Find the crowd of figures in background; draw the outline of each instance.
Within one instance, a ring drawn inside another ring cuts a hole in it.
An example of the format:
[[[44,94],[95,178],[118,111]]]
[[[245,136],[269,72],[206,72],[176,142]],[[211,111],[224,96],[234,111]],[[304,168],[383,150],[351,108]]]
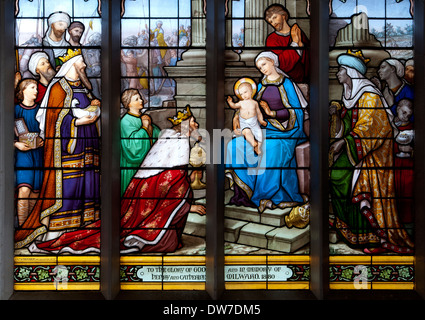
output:
[[[153,29],[146,26],[134,35],[126,36],[122,41],[123,50],[121,56],[122,86],[123,90],[130,88],[141,90],[148,96],[158,94],[164,86],[174,86],[173,82],[166,79],[167,75],[164,67],[176,65],[178,61],[182,59],[182,55],[191,44],[191,25],[180,25],[179,30],[164,30],[162,21],[157,20]],[[101,97],[101,86],[100,82],[101,72],[101,55],[100,51],[101,39],[101,33],[93,30],[91,21],[89,27],[80,21],[71,21],[70,17],[65,12],[64,21],[58,23],[52,28],[54,13],[49,18],[49,29],[44,36],[33,34],[30,39],[21,44],[17,54],[19,58],[18,70],[22,78],[32,78],[36,76],[29,70],[29,59],[32,53],[43,50],[49,57],[50,64],[56,68],[60,63],[58,56],[63,55],[67,47],[82,47],[82,53],[87,66],[86,71],[93,87],[92,91],[95,96]],[[61,47],[53,50],[48,47]],[[55,40],[50,39],[50,33]]]
[[[164,67],[176,65],[178,61],[182,59],[182,54],[191,43],[191,26],[180,25],[179,29],[166,32],[163,27],[163,22],[159,20],[155,22],[155,28],[151,29],[145,23],[145,28],[140,30],[137,34],[126,36],[122,41],[123,48],[121,57],[122,68],[122,76],[124,77],[122,85],[123,89],[129,88],[142,90],[150,95],[154,95],[159,93],[163,86],[173,86],[173,83],[167,79],[167,75]],[[132,48],[126,50],[127,46]],[[147,79],[150,75],[150,80]]]

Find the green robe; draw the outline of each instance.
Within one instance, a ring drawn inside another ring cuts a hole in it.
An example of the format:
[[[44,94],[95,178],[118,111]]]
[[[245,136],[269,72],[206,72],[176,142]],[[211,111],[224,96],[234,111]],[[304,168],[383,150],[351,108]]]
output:
[[[364,248],[365,246],[372,247],[381,245],[379,239],[375,236],[372,228],[366,217],[362,215],[359,204],[352,201],[353,195],[352,184],[355,167],[361,160],[358,156],[356,145],[356,140],[351,133],[353,132],[353,110],[347,110],[342,120],[344,129],[343,136],[346,142],[346,145],[342,152],[331,168],[330,183],[330,192],[332,200],[332,204],[336,219],[337,232],[344,241],[350,246],[354,248]]]
[[[395,189],[393,165],[393,132],[387,112],[379,95],[371,92],[364,92],[357,102],[356,106],[342,113],[343,132],[342,137],[346,142],[342,152],[331,167],[330,182],[330,189],[333,211],[335,215],[335,227],[346,243],[354,248],[370,248],[378,246],[400,253],[411,253],[414,245],[400,221],[396,207]]]
[[[152,124],[153,129],[152,136],[149,136],[148,132],[143,126],[140,116],[135,116],[128,112],[121,120],[121,151],[120,155],[121,177],[121,196],[122,196],[135,173],[153,144],[158,138],[160,131],[158,127]]]

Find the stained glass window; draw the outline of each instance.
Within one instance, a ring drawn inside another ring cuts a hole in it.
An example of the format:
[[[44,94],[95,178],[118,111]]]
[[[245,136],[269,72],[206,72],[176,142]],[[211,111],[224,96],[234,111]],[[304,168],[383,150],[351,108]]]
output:
[[[42,0],[38,1],[18,1],[15,24],[16,47],[15,104],[15,188],[16,192],[15,231],[15,290],[88,290],[99,289],[100,218],[100,134],[101,97],[100,86],[101,75],[100,62],[100,37],[101,25],[98,1],[59,1]],[[90,245],[81,246],[83,239],[89,241]]]
[[[323,297],[377,290],[415,292],[423,283],[423,248],[419,231],[425,222],[418,218],[420,203],[415,197],[424,179],[417,165],[423,161],[422,129],[413,122],[422,120],[422,94],[416,89],[423,86],[422,48],[418,17],[423,17],[423,3],[414,5],[414,0],[278,0],[274,1],[236,0],[107,0],[18,0],[0,3],[0,32],[5,30],[0,49],[1,80],[0,85],[0,119],[2,132],[0,186],[2,208],[0,272],[6,270],[5,283],[20,297],[36,296],[42,291],[73,291],[66,296],[85,295],[143,297],[155,291],[161,298],[178,296],[183,292],[194,297],[237,297],[242,291],[256,298],[259,291],[266,297]],[[13,34],[14,46],[7,50],[8,40]],[[329,31],[329,37],[323,42],[322,30]]]
[[[205,289],[205,212],[206,180],[205,169],[206,153],[201,133],[205,128],[205,81],[206,60],[205,41],[205,18],[202,1],[155,1],[125,1],[121,24],[121,142],[121,247],[121,287],[125,290]]]
[[[394,289],[411,289],[414,282],[413,256],[414,250],[414,201],[413,197],[414,175],[413,169],[414,153],[414,109],[413,64],[413,1],[332,1],[329,44],[330,73],[329,84],[330,101],[329,113],[330,147],[329,151],[330,183],[330,218],[331,288]]]
[[[285,1],[267,6],[266,2],[248,1],[229,1],[229,9],[226,22],[226,78],[225,85],[226,103],[226,128],[231,131],[226,148],[225,245],[225,281],[227,289],[309,289],[309,221],[310,209],[309,200],[310,190],[309,167],[309,82],[310,70],[309,17],[307,11],[307,1]]]

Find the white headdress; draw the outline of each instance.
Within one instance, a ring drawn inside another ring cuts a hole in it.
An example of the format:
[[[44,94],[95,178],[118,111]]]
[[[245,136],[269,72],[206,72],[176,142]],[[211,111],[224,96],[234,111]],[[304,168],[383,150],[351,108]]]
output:
[[[255,60],[255,64],[262,58],[266,58],[271,60],[273,63],[277,72],[285,77],[290,79],[290,77],[280,69],[279,68],[279,60],[278,56],[274,53],[270,51],[264,51],[257,55],[256,59]],[[303,94],[297,84],[293,82],[293,85],[299,100],[300,104],[303,108],[305,108],[309,105],[305,98]],[[265,76],[264,75],[263,79],[267,77]]]
[[[37,76],[36,70],[38,63],[42,57],[46,59],[49,60],[49,58],[47,54],[45,52],[41,51],[37,51],[32,54],[29,61],[28,66],[29,71],[35,76]]]
[[[67,23],[67,28],[70,24],[70,17],[67,13],[60,11],[52,13],[49,17],[48,20],[49,29],[53,23],[60,21]]]
[[[257,64],[258,60],[262,59],[260,58],[265,58],[269,59],[273,61],[275,67],[277,68],[279,67],[279,63],[278,56],[274,53],[270,51],[264,51],[257,55],[257,56],[255,60],[255,64]]]
[[[388,106],[382,94],[376,86],[375,84],[374,84],[361,73],[350,65],[344,64],[340,65],[347,70],[347,75],[351,78],[352,86],[350,87],[346,84],[342,85],[344,86],[343,96],[342,99],[345,107],[348,109],[355,107],[355,106],[362,95],[366,92],[373,93],[379,95],[386,109],[388,109]]]
[[[77,55],[70,59],[62,65],[55,77],[50,83],[47,89],[42,101],[39,109],[36,115],[36,119],[40,125],[40,135],[44,140],[45,122],[45,114],[48,106],[48,102],[52,86],[68,73],[68,72],[77,60],[82,59],[82,55]]]
[[[69,44],[66,40],[65,38],[65,34],[63,34],[62,38],[60,41],[56,42],[49,38],[52,30],[52,24],[56,22],[62,21],[66,23],[68,28],[70,24],[70,17],[67,13],[60,11],[57,12],[53,13],[49,16],[48,21],[48,29],[43,39],[43,44],[48,46],[57,47],[64,47],[69,46]],[[55,48],[53,49],[55,57],[61,56],[66,53],[66,49],[64,48]]]
[[[399,78],[403,78],[405,73],[405,69],[404,66],[399,60],[395,59],[385,59],[387,60],[383,60],[396,68],[396,73]]]
[[[351,78],[352,84],[351,88],[346,84],[343,85],[344,87],[342,99],[344,106],[348,109],[355,107],[358,101],[365,92],[377,94],[380,98],[388,117],[390,123],[393,128],[395,135],[397,134],[397,129],[392,121],[394,117],[383,95],[379,90],[374,83],[373,83],[362,74],[358,70],[346,65],[341,64],[342,67],[346,69],[347,75]]]

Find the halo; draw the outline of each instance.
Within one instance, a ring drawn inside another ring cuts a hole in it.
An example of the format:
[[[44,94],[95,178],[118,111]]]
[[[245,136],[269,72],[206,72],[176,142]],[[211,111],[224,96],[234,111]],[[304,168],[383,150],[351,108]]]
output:
[[[234,87],[234,91],[236,95],[240,100],[241,98],[241,97],[239,93],[239,86],[243,83],[250,83],[252,88],[252,98],[255,96],[257,88],[256,83],[250,78],[245,77],[240,79],[235,83]]]

